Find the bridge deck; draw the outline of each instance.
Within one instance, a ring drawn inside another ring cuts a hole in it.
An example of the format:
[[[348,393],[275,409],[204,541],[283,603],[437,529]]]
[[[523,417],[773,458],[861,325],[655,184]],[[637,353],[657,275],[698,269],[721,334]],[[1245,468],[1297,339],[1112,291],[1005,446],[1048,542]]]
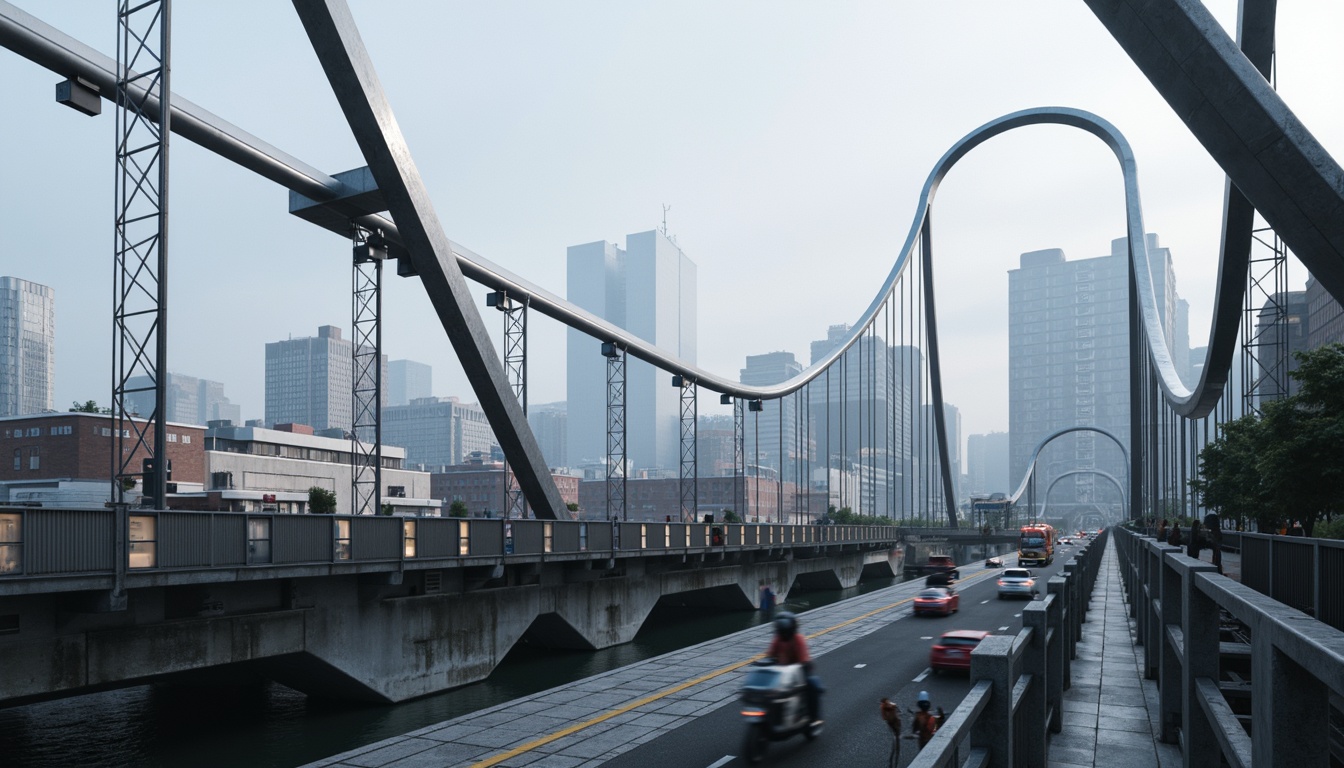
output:
[[[314,763],[309,766],[410,768],[414,766],[523,765],[597,766],[737,698],[741,667],[768,643],[770,627],[763,625],[375,743]],[[1157,742],[1158,710],[1156,684],[1142,678],[1133,641],[1115,553],[1108,545],[1073,668],[1073,686],[1065,693],[1063,733],[1051,739],[1051,766],[1175,766],[1181,762],[1177,747]],[[906,614],[907,602],[923,585],[912,581],[808,612],[807,626],[835,628],[809,641],[814,654],[819,656],[878,630]],[[993,574],[968,568],[969,580]]]

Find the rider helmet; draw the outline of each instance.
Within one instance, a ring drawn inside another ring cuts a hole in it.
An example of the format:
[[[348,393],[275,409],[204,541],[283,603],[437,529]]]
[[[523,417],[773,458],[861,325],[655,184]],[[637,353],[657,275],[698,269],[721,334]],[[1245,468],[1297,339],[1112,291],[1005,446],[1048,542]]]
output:
[[[917,705],[921,710],[929,710],[931,706],[930,698],[927,691],[921,691],[918,696]]]
[[[784,640],[788,640],[792,638],[797,630],[797,620],[795,615],[787,611],[778,613],[774,620],[775,633],[780,638]]]

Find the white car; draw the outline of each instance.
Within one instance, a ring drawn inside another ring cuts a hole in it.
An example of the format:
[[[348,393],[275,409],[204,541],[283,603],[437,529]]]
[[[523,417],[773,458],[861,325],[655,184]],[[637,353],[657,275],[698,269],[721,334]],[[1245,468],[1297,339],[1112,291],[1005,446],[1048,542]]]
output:
[[[998,598],[1002,599],[1010,597],[1034,599],[1037,591],[1034,573],[1028,569],[1020,568],[1008,568],[1003,571],[998,580]]]

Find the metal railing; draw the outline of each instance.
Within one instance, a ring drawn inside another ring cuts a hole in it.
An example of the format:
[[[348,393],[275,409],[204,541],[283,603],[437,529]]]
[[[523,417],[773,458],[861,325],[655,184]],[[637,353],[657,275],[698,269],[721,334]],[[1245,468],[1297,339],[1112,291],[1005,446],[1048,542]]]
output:
[[[1158,680],[1161,709],[1161,739],[1182,746],[1186,766],[1324,766],[1330,764],[1330,697],[1344,695],[1344,633],[1250,587],[1218,574],[1213,565],[1185,556],[1180,549],[1129,531],[1117,528],[1117,546],[1123,581],[1144,653],[1144,675]],[[1220,612],[1226,612],[1242,626],[1250,642],[1224,642],[1220,629]],[[1241,723],[1246,711],[1237,713],[1228,699],[1234,692],[1242,702],[1249,692],[1251,730]],[[1250,665],[1249,681],[1231,671],[1223,659],[1237,659]],[[1281,539],[1242,533],[1243,579],[1247,555],[1256,539]]]
[[[256,513],[131,510],[128,515],[125,567],[131,572],[311,564],[390,563],[461,561],[515,557],[532,559],[571,558],[576,555],[616,557],[710,551],[895,545],[900,530],[890,526],[806,525],[523,520],[372,516],[267,514]],[[106,574],[117,570],[115,511],[44,508],[6,509],[0,582],[26,577]]]
[[[1076,648],[1106,542],[1106,533],[1088,542],[1064,566],[1062,575],[1049,578],[1046,598],[1031,603],[1023,612],[1023,628],[1015,635],[990,635],[971,652],[971,691],[907,768],[942,768],[949,765],[967,768],[1008,768],[1012,766],[1045,766],[1048,761],[1048,734],[1061,732],[1063,691],[1071,687],[1071,662],[1076,656]]]

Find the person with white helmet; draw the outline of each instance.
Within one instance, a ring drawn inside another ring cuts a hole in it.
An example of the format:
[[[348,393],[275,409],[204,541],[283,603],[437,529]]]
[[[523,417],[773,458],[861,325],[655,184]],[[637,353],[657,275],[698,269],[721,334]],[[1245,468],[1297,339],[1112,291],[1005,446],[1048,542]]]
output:
[[[917,709],[912,720],[912,733],[918,738],[918,745],[921,750],[934,735],[946,717],[941,707],[938,707],[936,715],[931,711],[932,707],[928,691],[920,691],[917,702]]]

